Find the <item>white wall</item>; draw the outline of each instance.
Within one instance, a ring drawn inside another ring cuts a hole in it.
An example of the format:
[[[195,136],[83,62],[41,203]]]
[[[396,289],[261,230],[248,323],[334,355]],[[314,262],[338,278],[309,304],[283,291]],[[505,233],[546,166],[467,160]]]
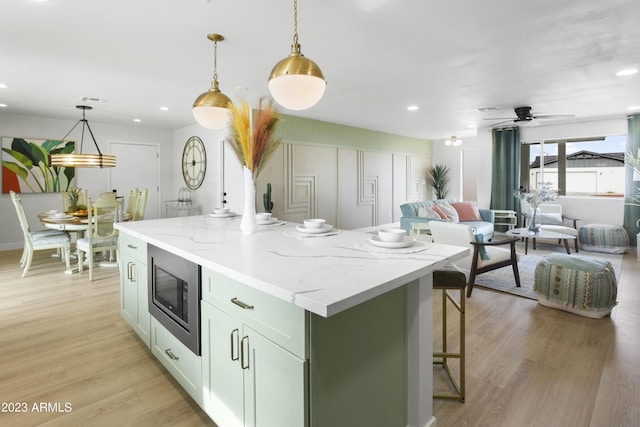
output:
[[[173,144],[169,153],[167,174],[170,178],[164,192],[164,200],[177,200],[179,188],[186,187],[182,174],[182,154],[184,146],[188,139],[193,136],[197,136],[204,142],[207,158],[207,167],[204,180],[200,188],[191,192],[202,207],[202,213],[211,212],[213,208],[222,206],[222,147],[226,133],[225,129],[216,131],[203,128],[197,124],[173,131]]]
[[[452,176],[449,191],[450,198],[460,199],[461,189],[460,177],[462,173],[460,158],[462,150],[475,150],[478,157],[477,177],[478,181],[478,205],[483,208],[489,208],[491,196],[491,172],[492,168],[491,155],[491,129],[483,128],[477,130],[477,136],[464,138],[463,144],[457,147],[445,146],[444,140],[433,140],[433,163],[445,163],[451,168]],[[627,133],[627,116],[621,116],[612,118],[564,123],[552,125],[526,126],[521,127],[521,140],[527,142],[566,138],[575,138],[592,136],[623,135]],[[622,225],[624,200],[620,198],[610,198],[606,197],[598,198],[561,197],[557,200],[563,205],[563,213],[580,218],[578,226],[593,223],[602,223]]]
[[[22,137],[38,139],[60,139],[74,126],[77,120],[63,120],[30,116],[0,114],[0,137]],[[105,154],[110,141],[124,142],[153,143],[161,144],[162,152],[170,152],[172,148],[172,134],[170,130],[147,128],[138,125],[132,126],[118,126],[94,122],[89,117],[88,120],[99,147]],[[0,229],[0,250],[14,249],[23,247],[23,237],[13,205],[8,194],[1,194],[0,199],[0,221],[3,225]],[[30,226],[34,229],[41,228],[37,219],[37,213],[48,209],[61,208],[62,202],[59,193],[49,193],[45,194],[23,194],[21,198]],[[90,196],[100,192],[112,190],[107,170],[93,169],[76,169],[77,186],[88,190]],[[95,152],[92,139],[85,134],[83,152]],[[168,169],[170,156],[161,155],[162,167],[164,171]],[[68,137],[79,142],[79,127]],[[168,174],[162,174],[161,189],[167,186]],[[135,171],[131,171],[132,181],[135,182]]]

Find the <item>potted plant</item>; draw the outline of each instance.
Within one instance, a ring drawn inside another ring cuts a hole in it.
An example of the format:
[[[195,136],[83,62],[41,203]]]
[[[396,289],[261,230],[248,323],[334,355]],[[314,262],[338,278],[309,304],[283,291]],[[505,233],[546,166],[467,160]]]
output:
[[[448,193],[447,186],[450,180],[450,170],[447,165],[441,164],[436,164],[428,169],[429,180],[429,184],[434,188],[436,199],[445,199]]]

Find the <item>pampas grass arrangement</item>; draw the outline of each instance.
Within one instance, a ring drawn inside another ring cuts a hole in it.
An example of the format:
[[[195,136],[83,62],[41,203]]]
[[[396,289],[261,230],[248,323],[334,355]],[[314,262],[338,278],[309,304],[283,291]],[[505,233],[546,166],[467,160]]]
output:
[[[264,97],[260,99],[258,107],[251,118],[251,110],[247,101],[242,99],[238,107],[230,104],[231,118],[229,126],[229,134],[226,140],[233,150],[241,164],[251,171],[254,183],[269,159],[281,143],[281,139],[275,139],[273,135],[280,119],[278,108],[273,100],[266,100]]]

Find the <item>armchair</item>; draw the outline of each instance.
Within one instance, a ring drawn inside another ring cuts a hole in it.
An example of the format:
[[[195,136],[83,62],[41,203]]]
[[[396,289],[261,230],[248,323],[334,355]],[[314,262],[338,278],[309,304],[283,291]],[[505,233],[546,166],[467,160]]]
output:
[[[433,242],[436,243],[467,247],[472,251],[471,255],[453,264],[459,270],[468,275],[467,297],[471,296],[476,276],[483,273],[507,266],[512,266],[516,286],[520,288],[520,280],[518,266],[518,255],[515,249],[515,244],[519,239],[515,237],[507,239],[484,242],[481,238],[474,235],[471,227],[465,224],[436,221],[432,221],[430,225]],[[508,245],[508,249],[501,247]]]
[[[562,210],[562,205],[558,204],[552,204],[544,203],[539,206],[539,220],[543,230],[574,236],[576,237],[575,241],[575,251],[579,253],[579,244],[577,224],[578,218],[570,217],[564,214]],[[523,205],[523,227],[526,227],[529,217],[528,213],[529,209],[525,210]],[[535,248],[535,238],[534,240],[534,250]],[[570,226],[566,224],[571,224]]]

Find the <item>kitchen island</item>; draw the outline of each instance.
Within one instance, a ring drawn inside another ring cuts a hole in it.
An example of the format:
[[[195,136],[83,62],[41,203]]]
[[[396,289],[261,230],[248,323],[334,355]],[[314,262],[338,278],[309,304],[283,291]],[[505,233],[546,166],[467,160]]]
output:
[[[359,425],[376,426],[428,426],[436,424],[432,412],[432,271],[467,255],[469,249],[419,242],[409,248],[393,250],[372,246],[369,241],[371,234],[343,230],[327,237],[313,237],[297,232],[294,224],[259,226],[256,233],[244,236],[239,229],[239,218],[212,218],[206,215],[117,224],[121,234],[121,273],[124,282],[133,272],[126,252],[136,245],[153,245],[202,267],[202,357],[184,356],[190,363],[174,376],[220,427],[240,425],[319,426]],[[138,315],[136,319],[128,318],[128,303],[123,298],[121,310],[143,339],[150,336],[148,344],[153,350],[156,339],[157,354],[175,354],[159,347],[171,338],[145,312],[144,289],[138,288]],[[269,308],[244,310],[228,302],[238,298],[256,301]],[[146,281],[138,277],[138,287]]]

